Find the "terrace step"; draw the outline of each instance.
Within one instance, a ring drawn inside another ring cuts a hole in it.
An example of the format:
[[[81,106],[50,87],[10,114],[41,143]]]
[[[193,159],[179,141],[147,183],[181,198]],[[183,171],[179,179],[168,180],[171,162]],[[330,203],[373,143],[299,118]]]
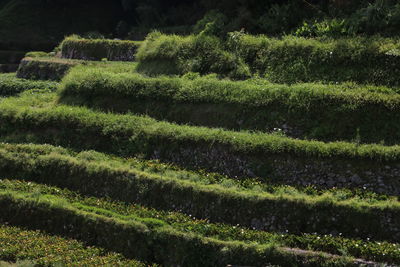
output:
[[[169,170],[161,165],[157,167],[154,163],[142,163],[109,157],[103,154],[84,152],[75,155],[63,149],[49,146],[23,146],[2,144],[0,151],[0,178],[23,178],[30,181],[54,185],[97,197],[109,197],[116,200],[132,203],[138,203],[160,209],[181,211],[199,218],[236,225],[237,224],[257,229],[296,233],[342,234],[351,237],[370,238],[376,240],[399,240],[400,210],[400,203],[397,198],[363,193],[353,193],[342,191],[323,192],[319,194],[309,194],[287,188],[288,193],[283,193],[283,188],[278,188],[273,192],[242,188],[228,188],[219,183],[207,184],[207,177],[183,171]]]
[[[360,145],[355,143],[335,142],[329,143],[299,140],[290,138],[258,133],[236,132],[198,127],[181,126],[132,115],[119,115],[96,112],[88,109],[68,106],[54,106],[55,96],[51,94],[27,94],[19,98],[10,98],[0,102],[0,136],[7,140],[29,137],[29,142],[48,143],[55,145],[61,145],[83,150],[94,149],[101,152],[112,153],[122,156],[140,156],[149,159],[156,159],[190,169],[201,169],[241,179],[253,176],[265,182],[303,186],[313,185],[323,188],[338,187],[342,188],[365,189],[382,194],[400,196],[400,165],[399,167],[400,153],[398,146],[369,145]]]
[[[127,257],[139,257],[142,261],[152,257],[156,262],[166,264],[179,263],[184,266],[200,266],[201,264],[210,265],[210,262],[224,264],[233,263],[257,266],[264,265],[269,262],[283,266],[295,263],[300,263],[304,266],[323,266],[336,263],[336,266],[378,266],[377,262],[358,259],[345,258],[327,253],[317,252],[295,248],[275,247],[267,246],[267,243],[245,243],[237,241],[234,243],[206,237],[207,235],[196,233],[196,225],[207,224],[215,232],[222,226],[221,233],[227,233],[227,228],[221,225],[219,226],[196,221],[190,218],[184,219],[182,215],[161,213],[144,209],[140,207],[124,207],[125,204],[111,203],[99,199],[83,198],[73,193],[45,186],[26,183],[9,182],[5,181],[6,191],[0,190],[0,201],[4,208],[0,212],[0,220],[7,221],[15,225],[22,225],[34,229],[41,229],[53,233],[72,237],[77,236],[82,240],[96,245],[100,245],[122,253]],[[391,258],[391,250],[384,249],[380,258],[396,262],[395,258]],[[169,253],[174,255],[173,260],[164,253],[157,253],[158,248],[165,251],[165,247],[169,247]],[[188,229],[193,229],[185,234],[180,230],[185,220]],[[196,254],[200,249],[203,253],[201,258],[191,257]],[[168,242],[173,242],[186,247],[167,245]],[[368,250],[372,243],[366,242],[364,248]],[[245,236],[254,231],[242,230]],[[28,215],[31,219],[28,223],[23,217]],[[144,242],[149,238],[156,242]],[[221,252],[217,249],[221,246],[225,247]],[[135,244],[142,244],[132,250]],[[174,219],[181,223],[173,223]],[[118,232],[123,229],[124,234]],[[112,241],[118,239],[117,244]],[[185,257],[180,256],[183,251]],[[148,214],[156,217],[152,218]],[[4,188],[1,183],[0,187]]]

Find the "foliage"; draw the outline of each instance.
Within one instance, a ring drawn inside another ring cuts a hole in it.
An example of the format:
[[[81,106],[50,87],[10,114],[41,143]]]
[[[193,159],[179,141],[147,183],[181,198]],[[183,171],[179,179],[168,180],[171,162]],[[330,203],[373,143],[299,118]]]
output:
[[[256,265],[268,263],[293,265],[298,264],[305,266],[328,266],[334,264],[341,266],[353,266],[352,259],[343,257],[336,258],[326,254],[304,254],[277,248],[272,244],[261,245],[236,241],[221,241],[202,237],[196,234],[184,233],[166,225],[159,220],[150,218],[146,219],[131,217],[127,219],[117,216],[110,217],[110,213],[96,208],[86,207],[69,202],[65,199],[58,197],[26,194],[15,191],[4,192],[0,192],[0,202],[2,206],[0,217],[4,221],[13,220],[14,224],[38,228],[57,234],[64,234],[72,237],[76,236],[88,242],[117,251],[128,257],[134,257],[144,261],[152,261],[165,265],[202,266],[226,265],[231,262]],[[25,221],[27,213],[31,217],[29,222]]]
[[[140,42],[130,41],[113,40],[103,39],[85,39],[78,36],[72,36],[64,39],[64,40],[61,44],[61,53],[63,58],[86,60],[101,60],[105,58],[111,61],[134,61],[136,51],[140,44]]]
[[[46,89],[52,91],[56,90],[58,84],[54,82],[46,81],[35,81],[17,78],[13,72],[9,74],[0,74],[0,96],[9,96],[16,95],[26,90],[39,89]]]
[[[131,205],[106,199],[93,198],[85,197],[69,190],[37,184],[30,182],[15,181],[3,180],[0,184],[1,190],[8,190],[39,195],[51,195],[68,201],[81,209],[95,211],[101,214],[106,214],[115,218],[122,218],[125,220],[132,218],[145,220],[156,219],[159,224],[163,223],[170,226],[179,231],[196,233],[204,237],[209,237],[224,241],[232,240],[264,244],[273,242],[280,246],[295,246],[304,249],[312,249],[341,255],[340,254],[344,251],[355,257],[361,257],[365,259],[383,262],[395,263],[400,261],[399,245],[386,242],[378,242],[355,239],[350,239],[339,236],[308,234],[296,235],[285,233],[279,233],[251,230],[242,226],[211,223],[207,220],[196,219],[191,216],[176,212],[168,212],[152,209],[137,205]]]
[[[346,26],[346,21],[343,19],[338,19],[333,19],[320,21],[308,22],[303,22],[303,25],[296,30],[295,34],[296,36],[311,37],[320,37],[324,36],[331,37],[341,37],[346,35],[350,35],[349,30]]]
[[[384,140],[386,144],[396,144],[400,139],[397,133],[400,107],[400,99],[396,91],[383,87],[356,87],[352,88],[350,84],[336,85],[310,84],[283,85],[268,83],[259,85],[251,80],[242,82],[222,81],[216,79],[204,78],[185,79],[164,77],[148,78],[132,73],[109,73],[85,67],[80,67],[75,69],[64,79],[60,90],[61,102],[100,108],[107,111],[132,112],[149,115],[158,119],[203,126],[265,131],[271,131],[275,128],[281,128],[284,124],[299,130],[302,134],[287,132],[293,136],[311,139],[330,140],[353,140],[357,134],[361,143],[380,142]],[[381,117],[375,120],[377,114]],[[338,116],[344,119],[337,120]]]
[[[183,74],[189,72],[198,72],[202,74],[216,73],[236,79],[242,79],[250,76],[249,70],[242,60],[231,53],[224,50],[221,40],[214,36],[209,36],[205,34],[185,36],[187,37],[172,35],[164,35],[158,32],[154,32],[148,36],[143,44],[139,49],[136,57],[139,62],[138,71],[148,74],[158,74],[162,73],[171,74]]]
[[[278,35],[280,34],[289,33],[289,31],[295,27],[303,20],[314,13],[313,10],[309,10],[303,7],[301,1],[289,1],[289,3],[277,4],[273,4],[258,20],[258,25],[259,31],[268,34]]]
[[[394,86],[399,86],[398,74],[400,70],[397,66],[400,59],[396,52],[398,47],[396,39],[366,38],[318,39],[310,39],[291,37],[285,37],[280,39],[268,38],[264,36],[236,35],[234,50],[238,52],[240,57],[249,65],[253,72],[273,82],[284,83],[309,82],[321,81],[330,82],[341,82],[350,81],[365,84],[372,84]]]
[[[43,80],[60,81],[69,70],[71,68],[80,63],[75,61],[71,61],[54,58],[41,57],[31,58],[27,57],[22,60],[19,66],[16,76],[19,78],[34,80]]]
[[[146,266],[145,264],[132,260],[127,260],[121,254],[107,252],[102,249],[94,247],[87,247],[81,242],[56,236],[52,236],[38,231],[30,231],[15,227],[0,225],[0,237],[2,248],[0,251],[0,259],[9,261],[34,260],[33,266],[51,266],[58,265],[73,266],[79,265],[102,266],[106,265],[119,266]],[[21,264],[20,266],[26,266]]]
[[[318,183],[321,187],[343,186],[340,177],[348,176],[346,185],[356,187],[365,184],[367,189],[398,195],[398,180],[394,179],[399,152],[398,146],[362,145],[358,143],[306,141],[269,134],[241,132],[235,132],[199,127],[182,126],[133,115],[119,115],[96,112],[87,109],[68,106],[54,106],[54,94],[33,94],[28,92],[18,99],[6,99],[0,103],[0,130],[4,140],[13,140],[46,143],[68,146],[77,149],[93,149],[125,156],[139,156],[145,158],[158,159],[188,168],[209,170],[235,177],[260,177],[265,180],[272,178],[275,183],[306,184]],[[360,174],[357,183],[352,182],[354,173]],[[329,169],[320,168],[328,163]],[[382,164],[391,170],[382,169]],[[376,181],[375,176],[383,177]]]
[[[198,21],[194,27],[194,33],[198,34],[203,33],[209,35],[213,35],[222,37],[224,33],[226,25],[227,19],[225,15],[221,13],[216,10],[212,10],[205,14],[205,15],[202,19]]]

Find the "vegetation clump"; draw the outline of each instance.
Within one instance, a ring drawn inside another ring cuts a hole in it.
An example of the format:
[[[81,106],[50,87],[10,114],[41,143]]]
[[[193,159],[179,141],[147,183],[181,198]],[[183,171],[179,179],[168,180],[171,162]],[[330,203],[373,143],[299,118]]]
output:
[[[135,41],[112,40],[106,39],[85,39],[78,36],[71,36],[64,39],[61,44],[61,54],[63,58],[85,60],[95,60],[99,61],[103,59],[106,59],[110,61],[134,61],[136,52],[141,42]]]

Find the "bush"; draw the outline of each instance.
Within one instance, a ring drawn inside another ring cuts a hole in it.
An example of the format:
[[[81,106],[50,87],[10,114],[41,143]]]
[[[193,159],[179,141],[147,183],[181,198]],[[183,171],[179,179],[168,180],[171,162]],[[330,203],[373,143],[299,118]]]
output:
[[[298,28],[295,32],[295,36],[310,37],[324,37],[322,36],[331,37],[342,37],[346,35],[350,35],[349,30],[346,24],[346,20],[342,19],[331,19],[329,20],[318,21],[310,22],[304,22],[302,26]]]
[[[233,78],[238,79],[248,78],[250,74],[248,67],[244,64],[242,60],[234,55],[223,49],[223,44],[217,37],[209,36],[202,34],[195,36],[193,35],[184,37],[173,35],[164,35],[155,31],[147,37],[144,43],[139,49],[137,54],[137,58],[139,62],[138,71],[150,74],[183,74],[189,72],[198,72],[202,75],[212,73],[216,73]]]
[[[255,36],[235,34],[236,39],[228,43],[230,50],[235,50],[251,68],[253,72],[265,77],[272,82],[285,83],[308,82],[320,81],[337,82],[351,81],[366,84],[373,84],[393,86],[399,86],[400,65],[399,46],[395,40],[391,40],[379,38],[364,38],[330,39],[326,40],[285,37],[281,39],[268,38],[264,36]]]
[[[61,53],[63,58],[86,60],[101,60],[104,58],[111,61],[135,61],[135,54],[141,42],[133,41],[112,40],[106,39],[84,39],[76,36],[72,36],[66,38],[61,44]]]
[[[277,4],[273,4],[262,16],[258,18],[257,23],[257,27],[260,32],[267,34],[277,35],[281,34],[288,33],[295,27],[303,20],[311,15],[315,15],[314,10],[305,8],[302,4],[299,4],[299,1],[290,1],[287,4],[283,3]]]
[[[213,35],[222,37],[225,33],[225,29],[227,21],[227,17],[223,14],[216,10],[212,10],[205,14],[205,15],[202,19],[198,21],[194,27],[194,33],[197,34],[204,33],[208,35]]]
[[[286,37],[279,39],[247,35],[242,32],[229,33],[227,44],[216,37],[209,36],[205,34],[193,35],[185,37],[156,33],[150,34],[136,56],[140,64],[138,70],[148,74],[183,74],[189,72],[197,72],[201,74],[216,73],[221,76],[239,79],[244,79],[254,75],[264,77],[273,82],[282,83],[311,82],[321,81],[326,82],[358,82],[356,83],[396,86],[400,85],[399,77],[400,73],[400,59],[399,46],[395,40],[376,38],[352,38],[332,40],[310,39],[291,37]]]
[[[363,34],[361,33],[372,35],[374,34],[391,35],[399,36],[400,32],[399,30],[400,22],[400,3],[393,4],[389,1],[382,0],[378,0],[367,4],[369,5],[365,7],[358,10],[349,17],[347,21],[347,25],[350,31],[355,34]]]

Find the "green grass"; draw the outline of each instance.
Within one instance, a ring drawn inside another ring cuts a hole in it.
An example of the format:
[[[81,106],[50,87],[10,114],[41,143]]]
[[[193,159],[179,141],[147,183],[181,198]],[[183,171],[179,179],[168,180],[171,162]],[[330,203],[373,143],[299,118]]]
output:
[[[58,85],[57,83],[48,81],[37,81],[22,79],[16,77],[15,73],[11,73],[7,74],[0,74],[0,96],[11,96],[16,95],[22,92],[27,90],[38,89],[46,89],[50,91],[55,91]]]
[[[125,156],[139,156],[144,158],[157,159],[193,169],[203,169],[231,176],[272,178],[273,182],[287,184],[316,184],[322,187],[363,187],[383,193],[398,195],[398,180],[395,175],[397,161],[400,157],[399,146],[361,145],[356,143],[336,142],[327,143],[316,141],[306,141],[268,134],[244,132],[236,132],[198,127],[182,126],[165,122],[159,122],[149,118],[131,115],[119,115],[96,112],[88,109],[54,104],[55,98],[54,94],[33,94],[29,91],[19,98],[9,98],[0,103],[0,131],[4,140],[36,142],[67,146],[79,149],[93,149]]]
[[[86,240],[90,243],[97,244],[121,253],[127,257],[134,257],[144,261],[150,258],[157,263],[168,265],[175,264],[197,266],[212,266],[230,263],[258,265],[267,263],[284,265],[299,264],[306,266],[329,266],[333,264],[340,266],[355,266],[352,258],[336,257],[322,253],[304,253],[279,247],[272,243],[259,244],[255,243],[246,243],[239,241],[223,241],[212,238],[208,238],[194,233],[185,233],[175,229],[158,218],[139,218],[135,216],[121,216],[96,207],[91,208],[78,203],[71,203],[67,199],[51,195],[44,195],[7,190],[0,193],[0,201],[2,205],[1,218],[6,221],[12,219],[13,224],[42,229],[52,233],[73,236],[79,235],[80,239]],[[31,220],[26,222],[25,217],[28,211]],[[97,236],[96,240],[91,239],[92,234]],[[201,258],[197,257],[200,252]]]
[[[231,34],[226,42],[202,35],[179,36],[156,33],[150,34],[138,51],[139,71],[152,74],[181,74],[189,72],[198,72],[202,74],[215,73],[225,77],[244,79],[253,76],[260,76],[272,82],[283,83],[312,82],[338,82],[351,81],[364,84],[373,84],[393,86],[400,85],[398,77],[399,73],[398,41],[394,39],[374,38],[320,39],[309,39],[293,37],[271,38],[263,36],[252,36],[237,32]]]
[[[71,36],[64,39],[60,45],[62,57],[67,58],[73,59],[90,60],[102,60],[104,59],[112,61],[134,61],[137,48],[140,46],[141,42],[137,41],[110,40],[108,39],[85,39],[78,36]]]
[[[3,180],[0,183],[0,189],[28,193],[32,193],[38,195],[50,195],[60,197],[66,199],[76,207],[83,210],[94,212],[115,218],[119,218],[126,220],[142,218],[144,220],[153,218],[180,231],[195,233],[205,237],[209,237],[226,241],[232,241],[255,242],[261,244],[273,242],[282,247],[296,247],[304,249],[323,251],[340,255],[346,251],[349,255],[375,261],[395,263],[400,262],[400,257],[399,244],[353,239],[348,239],[340,236],[334,237],[330,235],[321,235],[311,234],[293,235],[285,233],[278,233],[250,230],[242,226],[234,226],[223,224],[215,224],[211,223],[206,220],[200,220],[184,214],[176,212],[163,212],[137,205],[129,205],[122,203],[105,199],[83,197],[74,192],[63,189],[28,182]]]
[[[99,70],[81,66],[74,69],[62,82],[60,92],[60,102],[69,104],[86,105],[108,111],[131,112],[149,115],[158,119],[181,123],[238,130],[242,129],[272,132],[275,128],[283,129],[290,136],[328,141],[342,140],[369,143],[397,144],[400,139],[400,130],[398,122],[400,118],[400,97],[395,90],[384,87],[361,87],[354,85],[297,84],[292,86],[268,83],[258,80],[242,82],[222,81],[210,78],[171,78],[167,77],[149,78],[134,73],[107,73],[106,69]]]
[[[279,231],[289,231],[294,233],[317,232],[324,234],[340,232],[346,236],[393,240],[398,238],[397,227],[400,209],[399,201],[395,197],[381,196],[367,193],[363,194],[341,190],[336,190],[317,193],[313,192],[307,193],[287,187],[275,187],[271,192],[263,191],[259,188],[242,188],[232,186],[232,182],[226,179],[221,183],[215,182],[211,185],[205,177],[184,171],[175,170],[156,163],[144,163],[113,158],[95,152],[85,152],[75,154],[63,149],[48,146],[20,145],[5,145],[0,150],[1,163],[0,167],[1,173],[7,174],[3,178],[21,178],[32,181],[68,188],[82,193],[100,197],[106,196],[126,202],[134,202],[166,210],[181,210],[197,217],[234,224],[238,224],[259,229],[275,229]],[[306,223],[314,221],[319,223]],[[369,222],[366,226],[365,221]]]
[[[24,261],[10,262],[0,261],[0,267],[34,267],[36,263],[32,261],[26,261],[22,260]]]
[[[198,72],[202,74],[206,74],[215,73],[235,79],[244,79],[250,77],[250,71],[248,66],[244,63],[242,59],[237,57],[232,53],[224,49],[224,45],[222,41],[216,37],[212,36],[202,35],[179,36],[175,35],[164,35],[158,32],[153,32],[147,36],[145,40],[138,50],[136,57],[139,63],[137,70],[148,75],[167,74],[183,74],[189,72]]]
[[[0,224],[0,241],[2,248],[0,251],[0,260],[11,262],[17,262],[16,266],[105,266],[147,266],[137,261],[125,259],[121,254],[107,252],[103,249],[94,247],[87,247],[82,242],[57,236],[52,236],[43,232],[26,230],[21,228],[3,225]],[[28,261],[32,263],[32,265],[28,265]],[[1,264],[0,262],[0,266],[7,266]]]
[[[17,73],[17,77],[35,80],[52,80],[59,81],[66,75],[71,68],[82,65],[85,68],[102,70],[113,73],[124,73],[133,72],[136,67],[137,63],[115,62],[108,62],[90,61],[70,59],[59,58],[47,56],[42,56],[41,52],[32,52],[34,57],[27,57],[22,60]]]
[[[14,224],[30,225],[30,227],[41,228],[54,233],[67,233],[71,236],[79,235],[81,239],[89,239],[93,235],[97,236],[96,240],[88,241],[120,252],[129,257],[136,257],[141,260],[152,259],[163,264],[176,264],[196,266],[210,266],[216,264],[226,264],[231,261],[240,264],[264,264],[270,262],[284,264],[290,264],[304,262],[304,266],[322,266],[331,264],[335,262],[347,266],[351,266],[351,259],[329,257],[329,255],[313,254],[298,254],[268,245],[245,244],[241,242],[229,242],[206,238],[193,234],[188,234],[177,231],[155,219],[145,219],[131,218],[125,220],[108,216],[95,211],[89,211],[76,207],[64,199],[52,196],[40,196],[33,194],[25,194],[18,192],[7,191],[0,194],[3,209],[1,213],[3,221],[11,219]],[[27,223],[24,217],[27,211],[30,215],[31,221]],[[18,216],[10,216],[13,211],[17,211]],[[203,256],[198,258],[199,252]],[[42,219],[46,218],[47,222]]]

